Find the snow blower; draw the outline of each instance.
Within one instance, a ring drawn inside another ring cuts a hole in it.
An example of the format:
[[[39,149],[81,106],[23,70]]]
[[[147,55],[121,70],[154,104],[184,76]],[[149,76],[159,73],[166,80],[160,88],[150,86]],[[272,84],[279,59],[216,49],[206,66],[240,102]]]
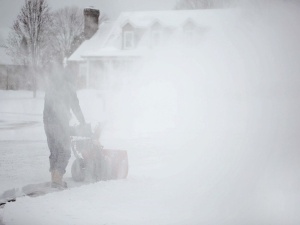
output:
[[[73,180],[78,182],[87,181],[103,181],[108,180],[123,179],[127,177],[128,171],[128,158],[126,150],[109,149],[105,149],[101,144],[99,140],[101,131],[101,127],[99,124],[95,127],[94,132],[92,132],[91,125],[87,124],[88,125],[72,127],[71,132],[71,149],[74,154],[75,158],[71,168],[71,172]]]

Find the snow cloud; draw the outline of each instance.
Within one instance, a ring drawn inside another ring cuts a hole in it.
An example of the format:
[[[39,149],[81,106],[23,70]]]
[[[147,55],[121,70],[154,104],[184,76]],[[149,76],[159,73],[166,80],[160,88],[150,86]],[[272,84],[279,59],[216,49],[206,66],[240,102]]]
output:
[[[298,42],[300,37],[299,20],[299,6],[291,3],[272,3],[244,8],[234,11],[235,17],[223,18],[219,26],[211,27],[202,40],[194,46],[169,45],[157,50],[143,66],[138,79],[136,79],[115,99],[114,121],[119,131],[126,130],[126,136],[130,133],[139,137],[149,134],[157,134],[156,144],[161,147],[158,155],[167,152],[173,154],[173,158],[166,162],[164,166],[152,171],[165,178],[168,177],[177,186],[185,182],[192,185],[182,186],[182,193],[189,192],[193,193],[200,189],[215,191],[207,192],[207,196],[218,196],[215,206],[206,210],[224,209],[225,204],[230,213],[235,212],[241,221],[253,218],[253,223],[264,220],[280,224],[292,215],[295,209],[294,205],[292,186],[297,183],[296,177],[291,175],[300,169],[295,159],[299,159],[298,147],[300,143],[297,134],[300,128],[299,79],[300,66],[298,62],[300,57],[300,49]],[[281,200],[292,207],[283,208],[279,205]],[[229,212],[225,210],[220,217],[227,216]],[[202,201],[203,195],[197,197]]]

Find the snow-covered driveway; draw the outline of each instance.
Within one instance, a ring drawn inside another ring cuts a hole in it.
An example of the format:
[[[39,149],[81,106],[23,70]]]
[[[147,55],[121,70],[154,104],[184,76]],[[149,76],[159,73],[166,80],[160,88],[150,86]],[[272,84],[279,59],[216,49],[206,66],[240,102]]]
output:
[[[199,129],[197,133],[175,131],[167,133],[158,133],[142,137],[113,137],[111,133],[106,133],[102,141],[105,146],[124,149],[128,150],[129,164],[129,173],[128,178],[124,180],[93,183],[72,189],[35,198],[24,197],[12,203],[8,203],[1,211],[2,220],[7,225],[32,224],[148,224],[245,224],[264,224],[270,221],[274,224],[283,224],[287,221],[293,222],[300,221],[297,211],[300,201],[299,184],[295,179],[299,170],[297,152],[293,151],[295,146],[289,145],[289,155],[285,155],[282,140],[277,141],[278,147],[270,142],[270,137],[260,138],[266,131],[261,131],[256,134],[251,131],[258,126],[250,126],[248,132],[235,124],[232,128],[220,127],[216,130],[208,127],[204,130]],[[1,153],[0,166],[0,190],[3,191],[10,188],[49,180],[48,163],[48,152],[40,115],[33,117],[37,124],[13,129],[0,129],[1,134],[0,149]],[[27,109],[26,104],[35,104],[36,114],[42,110],[43,100],[41,92],[41,97],[23,103],[23,108]],[[10,107],[16,104],[14,96],[26,96],[32,93],[13,92],[8,95]],[[78,93],[81,99],[87,96],[91,99],[95,92],[82,91]],[[8,119],[12,122],[26,121],[26,115]],[[65,177],[70,177],[70,163]],[[208,122],[214,125],[213,121],[208,118]],[[2,96],[8,94],[1,91]],[[18,107],[12,109],[18,111]],[[272,121],[276,119],[276,113]]]

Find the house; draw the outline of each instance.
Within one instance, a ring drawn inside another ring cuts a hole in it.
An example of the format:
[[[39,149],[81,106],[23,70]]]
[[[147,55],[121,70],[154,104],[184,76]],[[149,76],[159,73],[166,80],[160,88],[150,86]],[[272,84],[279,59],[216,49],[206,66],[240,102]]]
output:
[[[220,22],[222,18],[226,18],[233,12],[223,9],[215,10],[183,10],[131,12],[124,12],[113,22],[109,22],[101,23],[98,29],[90,39],[83,42],[75,52],[69,57],[68,62],[78,65],[78,74],[84,86],[92,88],[105,89],[110,88],[114,83],[126,80],[126,76],[132,73],[139,61],[157,48],[168,44],[173,41],[186,45],[194,44],[198,42],[215,26],[220,26]]]
[[[18,65],[12,61],[10,57],[6,54],[6,50],[3,45],[4,42],[1,42],[0,45],[0,89],[9,90],[24,89],[28,89],[30,88],[30,84],[28,82],[28,73],[26,73],[26,69],[24,66]]]

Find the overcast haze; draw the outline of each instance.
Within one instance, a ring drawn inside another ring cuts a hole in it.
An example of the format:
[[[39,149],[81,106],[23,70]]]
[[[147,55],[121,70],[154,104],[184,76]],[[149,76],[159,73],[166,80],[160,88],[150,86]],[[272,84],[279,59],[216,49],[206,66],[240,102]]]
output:
[[[174,8],[176,0],[162,0],[164,1],[156,0],[95,0],[63,0],[65,1],[57,0],[48,0],[49,5],[52,9],[61,8],[67,6],[77,6],[83,8],[89,6],[93,6],[100,9],[101,13],[105,14],[111,19],[115,18],[123,11],[146,10],[166,10]],[[1,5],[0,10],[0,34],[7,35],[7,33],[18,13],[24,2],[25,1],[19,0],[0,0]]]

